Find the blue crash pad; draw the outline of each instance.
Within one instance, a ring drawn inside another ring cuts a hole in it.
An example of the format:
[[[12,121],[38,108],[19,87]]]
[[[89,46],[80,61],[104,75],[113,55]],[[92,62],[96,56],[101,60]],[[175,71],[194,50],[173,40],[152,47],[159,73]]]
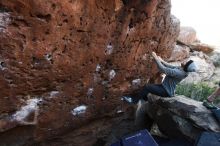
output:
[[[158,146],[158,145],[150,134],[147,130],[142,130],[140,131],[139,131],[133,134],[131,134],[127,136],[121,138],[120,140],[110,146]]]
[[[203,132],[199,138],[198,138],[196,143],[195,146],[220,146],[220,133],[218,132],[219,133],[211,132]]]

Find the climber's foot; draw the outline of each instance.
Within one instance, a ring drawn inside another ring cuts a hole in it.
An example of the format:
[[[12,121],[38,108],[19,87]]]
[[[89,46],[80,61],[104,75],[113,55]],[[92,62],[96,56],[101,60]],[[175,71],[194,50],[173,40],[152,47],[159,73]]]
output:
[[[204,103],[203,104],[206,108],[211,109],[217,109],[217,108],[213,103],[206,100],[202,102]]]

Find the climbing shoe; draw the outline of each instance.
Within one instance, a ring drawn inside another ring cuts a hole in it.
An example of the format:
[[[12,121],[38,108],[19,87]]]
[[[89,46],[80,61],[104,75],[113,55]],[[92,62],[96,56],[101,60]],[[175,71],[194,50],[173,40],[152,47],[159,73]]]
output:
[[[209,109],[217,109],[217,108],[213,103],[206,100],[204,101],[203,102],[203,106],[204,106]]]

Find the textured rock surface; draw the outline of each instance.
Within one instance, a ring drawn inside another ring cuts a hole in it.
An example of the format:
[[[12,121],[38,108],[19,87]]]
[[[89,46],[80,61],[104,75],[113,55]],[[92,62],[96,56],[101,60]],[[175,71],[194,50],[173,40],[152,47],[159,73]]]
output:
[[[156,122],[161,132],[165,134],[170,137],[176,138],[180,138],[184,137],[193,141],[194,140],[200,135],[202,131],[208,131],[219,132],[220,130],[220,126],[217,121],[214,117],[211,111],[207,109],[203,106],[201,102],[196,101],[183,96],[176,96],[172,98],[164,98],[152,96],[150,96],[149,101],[149,103],[145,103],[141,108],[145,108],[145,109],[150,117]]]
[[[210,58],[205,54],[201,52],[194,51],[188,59],[189,61],[190,59],[194,61],[197,67],[197,72],[192,72],[182,81],[180,82],[184,84],[185,83],[197,83],[202,81],[206,81],[210,79],[212,76],[215,70],[215,66],[214,65]]]
[[[207,54],[212,52],[216,49],[215,48],[207,44],[201,43],[195,42],[197,43],[194,43],[190,44],[190,48],[195,51],[201,51]]]
[[[213,62],[213,63],[216,67],[220,67],[220,52],[215,51],[210,54],[210,58]]]
[[[187,58],[189,57],[190,53],[190,48],[186,46],[182,45],[175,45],[175,47],[172,52],[171,55],[171,56],[168,60],[172,62],[177,61],[182,61]]]
[[[178,41],[187,45],[189,45],[197,41],[198,41],[197,38],[195,29],[191,27],[182,27],[181,26],[180,31],[178,38]]]
[[[164,58],[169,57],[179,32],[179,21],[174,17],[170,15],[170,0],[138,0],[134,1],[130,0],[91,0],[87,1],[77,0],[36,0],[0,0],[0,89],[1,93],[0,97],[1,133],[0,140],[4,137],[4,133],[8,133],[8,142],[16,143],[23,138],[22,144],[27,142],[30,146],[34,140],[37,143],[56,137],[61,134],[71,131],[77,131],[74,139],[84,146],[91,145],[96,142],[98,138],[103,137],[100,133],[108,131],[110,127],[117,121],[108,123],[106,127],[100,129],[94,125],[99,122],[104,121],[103,124],[118,116],[123,117],[127,111],[127,107],[122,104],[119,97],[123,94],[133,91],[134,87],[131,81],[139,79],[141,85],[147,82],[156,80],[158,71],[150,56],[152,51],[155,51]],[[91,127],[92,131],[85,130],[86,126]],[[13,135],[19,135],[17,138],[9,137]],[[30,102],[31,98],[35,102]]]

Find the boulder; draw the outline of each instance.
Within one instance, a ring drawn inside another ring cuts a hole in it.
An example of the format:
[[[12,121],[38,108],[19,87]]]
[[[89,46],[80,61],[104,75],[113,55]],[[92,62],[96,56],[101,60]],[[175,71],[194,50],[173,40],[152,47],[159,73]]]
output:
[[[208,54],[214,51],[215,49],[215,48],[207,44],[202,43],[198,42],[193,42],[195,43],[190,44],[190,48],[194,51],[199,51],[197,52],[202,51],[204,53]]]
[[[195,29],[191,27],[180,27],[180,32],[178,37],[177,40],[182,43],[186,45],[189,45],[197,41],[198,41],[197,38]]]
[[[220,52],[219,51],[215,51],[213,52],[209,55],[211,60],[212,60],[213,64],[217,67],[220,67]]]
[[[120,96],[126,93],[131,93],[135,89],[132,81],[138,79],[138,86],[147,83],[148,80],[155,81],[158,77],[156,76],[158,72],[156,65],[151,57],[151,52],[155,51],[161,56],[168,58],[173,48],[179,32],[179,20],[170,14],[171,5],[169,0],[137,0],[133,1],[129,0],[105,0],[101,1],[93,0],[86,1],[78,0],[64,0],[60,1],[48,0],[15,0],[11,1],[5,0],[0,0],[0,91],[1,89],[0,101],[1,105],[0,112],[2,123],[0,129],[1,133],[0,137],[1,141],[0,145],[13,145],[19,143],[18,145],[38,145],[38,143],[49,145],[53,145],[46,140],[59,139],[56,138],[70,131],[77,134],[71,137],[78,145],[89,146],[95,144],[98,140],[104,136],[100,133],[108,133],[112,126],[121,120],[112,120],[118,116],[122,116],[129,110],[121,103]],[[22,137],[27,135],[27,139]],[[105,126],[96,126],[100,124]],[[16,138],[12,135],[18,135]],[[59,145],[62,145],[62,139]]]
[[[196,65],[197,69],[197,71],[195,72],[191,72],[182,82],[181,80],[181,84],[196,83],[203,81],[209,80],[212,76],[215,70],[215,65],[214,67],[213,63],[207,55],[201,52],[194,51],[187,60],[191,60],[190,59],[194,61]]]
[[[220,81],[220,68],[218,67],[216,67],[213,75],[207,82],[210,87],[214,87],[216,88],[220,85],[218,85]]]
[[[189,57],[190,49],[188,46],[180,45],[175,45],[175,47],[172,51],[170,58],[168,60],[169,62],[182,61],[187,58]]]
[[[192,141],[196,140],[196,139],[203,131],[218,132],[220,131],[220,126],[219,124],[213,115],[212,112],[202,105],[202,102],[199,102],[191,99],[184,96],[177,96],[170,98],[164,98],[152,95],[150,96],[149,97],[149,102],[144,103],[141,107],[146,109],[146,114],[150,117],[156,122],[158,126],[160,131],[167,136],[171,138],[181,138],[183,137]]]

